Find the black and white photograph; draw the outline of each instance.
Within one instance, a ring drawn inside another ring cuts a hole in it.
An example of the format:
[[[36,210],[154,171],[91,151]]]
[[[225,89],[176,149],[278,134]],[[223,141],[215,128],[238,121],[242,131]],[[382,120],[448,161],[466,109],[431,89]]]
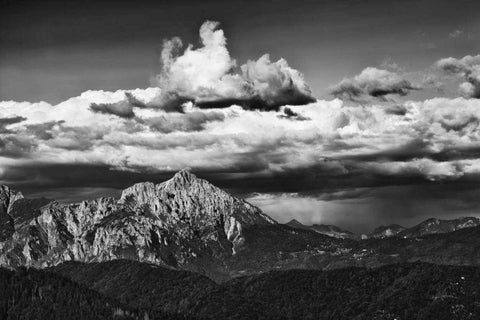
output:
[[[480,1],[476,0],[203,0],[0,0],[0,320],[476,320],[480,319]]]

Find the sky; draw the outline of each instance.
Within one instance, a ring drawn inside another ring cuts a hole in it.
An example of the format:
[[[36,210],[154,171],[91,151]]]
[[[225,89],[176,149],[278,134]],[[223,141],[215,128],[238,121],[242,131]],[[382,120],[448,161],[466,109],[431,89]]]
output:
[[[46,196],[66,202],[106,195],[118,195],[121,189],[139,181],[163,181],[182,168],[191,167],[193,172],[238,196],[244,197],[282,223],[294,218],[305,223],[333,223],[356,232],[368,232],[377,225],[395,223],[410,226],[430,217],[449,218],[480,214],[480,152],[480,3],[476,1],[262,1],[59,1],[39,2],[19,0],[1,2],[0,39],[0,182],[17,188],[29,196]]]

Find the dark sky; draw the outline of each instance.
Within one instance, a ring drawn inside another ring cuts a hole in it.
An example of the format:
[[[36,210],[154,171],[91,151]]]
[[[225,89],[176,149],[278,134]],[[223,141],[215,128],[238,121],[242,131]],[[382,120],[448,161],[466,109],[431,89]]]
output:
[[[162,182],[187,165],[198,175],[239,196],[246,197],[282,223],[294,218],[307,223],[334,223],[357,232],[367,232],[380,224],[398,223],[409,226],[429,217],[453,218],[465,215],[480,215],[480,49],[480,1],[384,1],[238,1],[11,1],[1,1],[0,38],[0,182],[16,187],[29,196],[48,196],[66,202],[106,195],[118,195],[121,189],[140,181]]]

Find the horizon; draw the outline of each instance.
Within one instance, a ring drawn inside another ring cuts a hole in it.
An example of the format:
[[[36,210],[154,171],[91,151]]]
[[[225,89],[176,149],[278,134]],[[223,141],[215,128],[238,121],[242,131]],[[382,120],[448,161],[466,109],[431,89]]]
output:
[[[53,1],[46,3],[22,0],[1,2],[4,18],[0,22],[0,182],[33,197],[46,195],[60,201],[74,201],[118,194],[128,186],[140,181],[162,182],[181,168],[190,167],[195,174],[232,194],[247,200],[281,223],[295,219],[306,225],[317,223],[336,225],[356,233],[366,233],[381,225],[413,226],[428,218],[451,219],[480,216],[480,2],[467,0],[457,2],[428,0],[393,3],[382,1],[269,1],[258,3],[244,1],[199,3],[189,0],[172,3],[165,1],[102,1]]]

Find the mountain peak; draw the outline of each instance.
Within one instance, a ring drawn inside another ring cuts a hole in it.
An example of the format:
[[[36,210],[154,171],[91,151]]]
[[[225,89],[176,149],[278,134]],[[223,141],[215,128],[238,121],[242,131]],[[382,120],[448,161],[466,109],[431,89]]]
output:
[[[171,181],[179,182],[183,184],[184,183],[188,184],[199,179],[198,177],[191,172],[191,168],[187,167],[177,172],[170,180]]]
[[[207,181],[198,177],[192,173],[190,167],[181,170],[168,180],[159,184],[154,184],[150,182],[139,183],[123,190],[120,202],[133,201],[133,205],[137,208],[149,208],[152,213],[169,224],[184,224],[187,220],[197,228],[199,224],[208,224],[215,225],[222,220],[228,227],[225,232],[227,232],[234,220],[244,226],[258,224],[272,224],[276,223],[273,219],[262,213],[261,210],[245,201],[231,195]]]

